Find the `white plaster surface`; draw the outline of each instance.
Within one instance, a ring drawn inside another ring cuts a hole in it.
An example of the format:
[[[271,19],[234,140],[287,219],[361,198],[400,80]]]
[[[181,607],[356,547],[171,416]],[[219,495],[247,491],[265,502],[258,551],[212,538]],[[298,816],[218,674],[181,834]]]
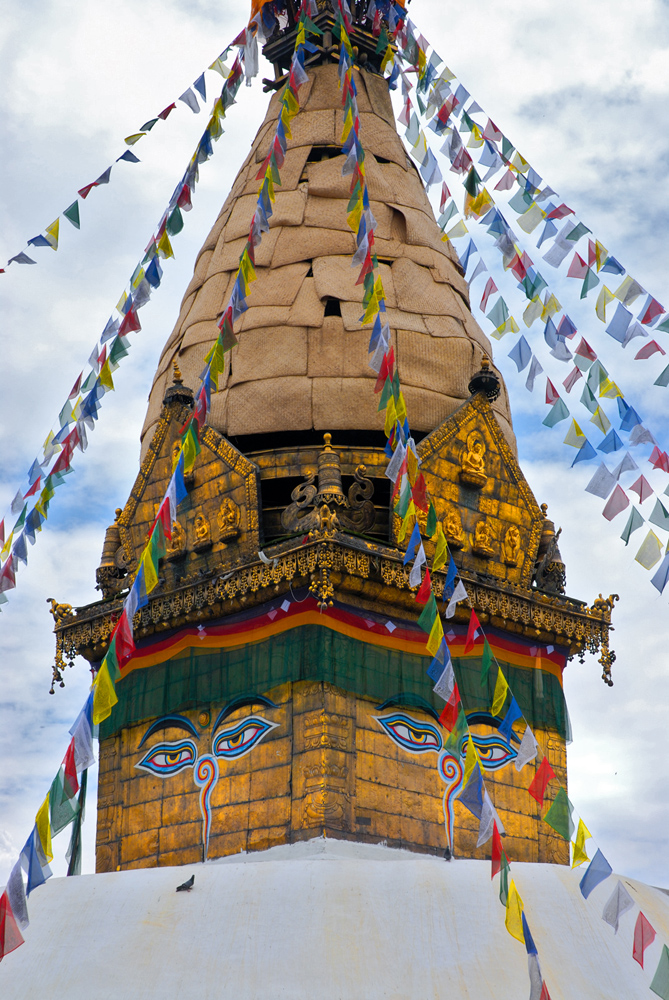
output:
[[[377,846],[319,840],[182,868],[156,868],[51,880],[30,895],[30,925],[25,932],[26,943],[0,963],[1,1000],[143,1000],[147,998],[269,1000],[430,1000],[434,998],[525,1000],[530,991],[525,948],[506,933],[496,877],[491,885],[489,863],[470,860],[451,861]],[[600,918],[602,909],[616,883],[614,875],[584,900],[577,887],[582,871],[551,865],[514,864],[511,871],[520,892],[552,1000],[614,1000],[653,996],[648,989],[664,941],[669,941],[669,896],[661,890],[622,878],[637,906],[622,917],[618,934]],[[639,906],[657,930],[657,939],[647,951],[645,971],[632,958],[632,937]],[[194,872],[196,882],[190,894],[174,890]]]

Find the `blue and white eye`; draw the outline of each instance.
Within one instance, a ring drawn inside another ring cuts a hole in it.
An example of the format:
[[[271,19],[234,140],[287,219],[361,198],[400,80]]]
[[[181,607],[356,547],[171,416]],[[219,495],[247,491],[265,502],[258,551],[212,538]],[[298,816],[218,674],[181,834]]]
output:
[[[482,764],[485,770],[494,771],[504,767],[516,758],[517,752],[513,746],[501,736],[493,735],[483,737],[472,734],[472,738]],[[466,757],[466,737],[463,746],[463,758]]]
[[[274,723],[260,717],[250,717],[232,728],[223,731],[215,737],[212,748],[215,756],[227,759],[236,759],[246,754],[264,738],[279,723]]]
[[[188,740],[183,740],[172,743],[163,743],[151,748],[140,762],[134,766],[162,777],[169,777],[193,765],[197,757],[197,751],[194,743]]]
[[[420,722],[402,713],[396,713],[383,717],[374,717],[391,739],[401,748],[413,753],[435,752],[442,749],[442,740],[439,731],[433,726],[427,723]]]

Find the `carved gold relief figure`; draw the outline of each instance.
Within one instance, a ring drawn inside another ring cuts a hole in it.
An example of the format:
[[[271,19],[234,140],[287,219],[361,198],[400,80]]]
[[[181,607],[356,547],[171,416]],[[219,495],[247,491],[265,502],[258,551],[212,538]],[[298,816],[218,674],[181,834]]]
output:
[[[220,537],[221,541],[227,541],[232,540],[238,537],[240,533],[240,510],[237,504],[229,497],[225,497],[222,502],[217,515],[217,519],[220,532]]]
[[[186,535],[184,529],[178,521],[174,521],[172,525],[172,536],[169,545],[168,555],[174,556],[183,553],[186,547]]]
[[[481,489],[487,483],[487,476],[485,471],[484,458],[486,447],[484,439],[478,431],[473,431],[467,436],[466,447],[462,456],[459,477],[462,482]]]
[[[465,542],[465,537],[462,525],[460,511],[456,508],[452,507],[447,510],[443,525],[446,538],[451,547],[459,549],[463,547]]]
[[[503,562],[508,566],[516,567],[519,563],[521,554],[520,543],[520,534],[516,525],[511,525],[506,531],[502,545],[501,553]]]
[[[492,547],[491,528],[487,521],[481,520],[476,523],[474,535],[472,541],[472,548],[475,553],[486,557],[490,556],[493,551]]]
[[[193,528],[194,528],[195,542],[194,548],[199,551],[207,548],[211,546],[211,533],[209,521],[200,511],[195,517]]]

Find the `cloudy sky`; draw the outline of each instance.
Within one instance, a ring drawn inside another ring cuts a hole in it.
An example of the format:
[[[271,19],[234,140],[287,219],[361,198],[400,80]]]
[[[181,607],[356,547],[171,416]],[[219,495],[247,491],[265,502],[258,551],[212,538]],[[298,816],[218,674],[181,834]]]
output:
[[[669,186],[669,4],[660,0],[612,0],[608,5],[521,0],[513,6],[490,0],[464,5],[415,0],[410,15],[467,89],[538,171],[637,280],[667,306]],[[99,176],[124,151],[123,139],[182,93],[240,30],[247,16],[246,5],[178,0],[77,4],[63,0],[4,2],[0,18],[1,141],[0,186],[4,221],[0,260],[17,253],[75,199],[77,189]],[[177,259],[166,264],[163,286],[142,313],[142,329],[115,378],[117,392],[108,394],[87,452],[53,502],[48,521],[0,618],[0,885],[20,850],[67,745],[67,730],[84,700],[89,680],[82,660],[66,675],[66,688],[49,697],[53,642],[46,598],[82,605],[96,599],[94,580],[105,528],[127,497],[138,466],[138,442],[152,373],[192,272],[194,258],[222,203],[262,116],[267,99],[257,82],[231,111],[213,160],[204,165],[187,226],[174,242]],[[669,886],[666,750],[669,673],[665,666],[667,600],[650,587],[649,575],[633,559],[647,528],[636,533],[627,549],[619,539],[626,514],[609,524],[600,514],[604,503],[583,491],[596,465],[568,469],[575,452],[562,444],[567,424],[546,430],[543,378],[532,396],[507,356],[516,338],[507,337],[495,347],[495,359],[508,381],[523,468],[534,490],[563,531],[561,547],[568,568],[568,594],[592,602],[599,592],[620,594],[614,617],[614,689],[605,688],[595,659],[569,664],[565,681],[575,738],[569,750],[570,797],[616,870],[658,885]],[[0,277],[1,310],[0,509],[6,510],[123,290],[204,128],[206,118],[182,106],[134,149],[143,162],[115,164],[109,186],[94,190],[83,206],[80,233],[61,220],[61,248],[34,250],[37,267],[13,266]],[[594,295],[581,305],[578,282],[558,279],[554,290],[664,449],[669,443],[665,390],[652,385],[666,359],[632,362],[638,340],[623,353],[594,316]],[[570,370],[548,356],[536,326],[529,335],[549,376],[559,385]],[[94,802],[91,796],[86,832],[86,870],[93,870]],[[472,232],[490,268],[500,271],[489,236]],[[506,276],[497,280],[518,320],[522,303]],[[566,398],[594,444],[601,439],[577,401]],[[642,447],[633,453],[643,473],[662,491],[667,477],[653,478]],[[220,79],[208,72],[208,104]],[[65,833],[55,843],[57,858],[66,851]],[[479,301],[484,279],[478,278],[471,302]],[[535,256],[536,233],[524,245]]]

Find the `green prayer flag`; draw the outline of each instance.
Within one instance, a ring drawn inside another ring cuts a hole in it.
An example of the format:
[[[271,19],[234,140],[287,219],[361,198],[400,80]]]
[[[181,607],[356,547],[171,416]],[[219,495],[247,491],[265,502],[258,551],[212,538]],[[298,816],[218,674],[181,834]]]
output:
[[[651,991],[665,1000],[669,1000],[669,949],[666,944],[663,947],[659,962],[654,976],[650,986]]]
[[[358,203],[360,196],[361,191],[361,187],[359,179],[357,179],[355,184],[350,197],[347,207],[347,214],[353,211]]]
[[[528,192],[521,188],[514,195],[509,201],[509,206],[518,214],[524,214],[533,203],[533,200],[531,196]]]
[[[431,539],[437,529],[438,524],[436,511],[431,500],[430,499],[429,503],[426,531],[427,536]]]
[[[116,652],[116,637],[114,636],[111,641],[107,652],[105,656],[105,660],[111,681],[115,684],[120,677],[120,669],[118,664],[118,660]]]
[[[401,389],[400,384],[399,375],[397,369],[396,369],[392,380],[393,396],[395,403],[399,402],[399,397]]]
[[[542,422],[546,427],[552,427],[563,420],[567,419],[570,415],[567,406],[561,398],[558,399]]]
[[[472,166],[469,171],[466,179],[464,183],[464,187],[466,191],[471,197],[477,197],[480,179],[474,167]]]
[[[379,54],[383,52],[387,49],[390,42],[388,34],[385,28],[386,27],[382,27],[377,44],[375,52]]]
[[[487,686],[490,667],[492,663],[492,652],[487,639],[485,639],[484,644],[481,661],[481,686],[483,687]]]
[[[424,608],[418,620],[418,626],[428,634],[431,630],[437,615],[437,605],[434,593],[431,593],[430,598]]]
[[[305,27],[305,31],[308,30],[310,34],[315,34],[321,36],[323,35],[323,31],[304,13],[300,18],[301,23],[303,23]]]
[[[543,277],[538,272],[532,281],[528,273],[521,283],[527,298],[530,301],[540,294],[547,287],[547,283]]]
[[[121,336],[117,335],[112,345],[109,355],[110,366],[116,367],[120,361],[129,354],[129,346],[125,339]]]
[[[62,766],[53,781],[49,793],[49,801],[50,821],[53,837],[59,833],[74,820],[78,812],[78,804],[75,798],[70,798],[65,789]]]
[[[468,730],[468,722],[462,704],[460,704],[457,718],[454,727],[446,740],[444,744],[444,750],[457,760],[461,760],[462,741]]]
[[[487,315],[487,317],[496,329],[497,329],[505,324],[509,317],[509,313],[507,305],[504,299],[501,296]]]
[[[544,821],[556,831],[565,840],[570,841],[575,830],[575,826],[572,819],[573,807],[569,800],[564,788],[560,787],[553,803],[544,817]]]
[[[649,521],[657,526],[666,530],[669,530],[669,514],[661,502],[658,498],[654,509],[649,518]]]
[[[666,387],[669,385],[669,366],[667,366],[661,373],[655,381],[654,384],[659,386]],[[655,329],[659,329],[662,327],[658,327]]]
[[[654,330],[669,333],[669,316],[667,316],[662,322],[656,326]]]
[[[177,205],[173,211],[167,219],[166,228],[169,235],[172,236],[178,234],[183,229],[184,225],[183,217],[181,211]]]
[[[578,223],[570,233],[566,236],[566,240],[576,243],[587,233],[592,231],[582,223]]]
[[[504,851],[502,851],[500,874],[500,882],[499,895],[500,901],[505,908],[507,906],[508,894],[508,878],[509,864]]]
[[[78,201],[76,201],[63,211],[63,216],[68,219],[75,228],[80,229],[80,219]]]
[[[593,268],[588,268],[585,275],[581,291],[580,298],[582,299],[586,297],[590,290],[600,283],[600,280],[592,269]]]
[[[381,394],[378,408],[378,412],[384,410],[392,394],[392,384],[391,380],[387,375]]]
[[[597,399],[587,384],[585,384],[580,400],[580,402],[593,414],[595,413],[599,406]]]
[[[515,150],[515,148],[510,142],[504,134],[502,137],[502,158],[508,161]]]
[[[27,505],[25,503],[21,513],[12,530],[13,533],[20,531],[24,526],[27,513]]]
[[[626,525],[620,537],[625,543],[627,545],[631,536],[631,534],[644,524],[644,518],[636,508],[633,506]]]
[[[463,125],[469,132],[473,132],[473,127],[475,124],[468,114],[463,110],[461,121]]]

